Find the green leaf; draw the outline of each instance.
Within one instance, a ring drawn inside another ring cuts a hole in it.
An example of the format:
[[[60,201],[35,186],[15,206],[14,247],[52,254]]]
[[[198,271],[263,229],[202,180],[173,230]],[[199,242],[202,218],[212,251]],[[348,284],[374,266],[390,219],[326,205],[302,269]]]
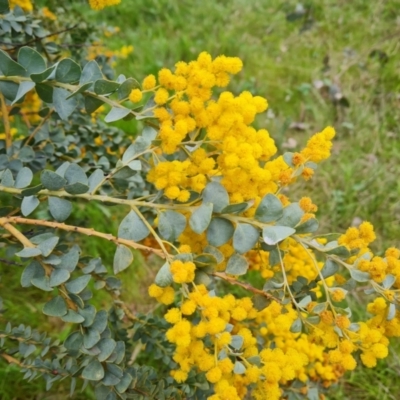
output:
[[[76,62],[71,59],[66,58],[60,61],[57,66],[56,71],[55,77],[58,82],[65,83],[74,83],[79,81],[81,76],[81,68]]]
[[[19,86],[18,89],[17,93],[14,100],[12,101],[12,105],[16,103],[20,100],[34,87],[35,87],[35,83],[30,81],[22,81]]]
[[[67,200],[55,197],[50,196],[48,199],[49,210],[54,219],[55,219],[59,222],[63,222],[64,221],[68,218],[72,211],[72,206],[71,202],[67,201]]]
[[[48,257],[52,252],[59,241],[59,237],[54,236],[43,241],[38,244],[38,248],[41,250],[42,254],[44,257]]]
[[[40,73],[46,70],[46,63],[44,58],[35,50],[29,47],[25,46],[19,50],[18,55],[18,63],[24,67],[27,71],[29,75],[34,74]]]
[[[319,224],[318,220],[314,218],[311,218],[296,227],[296,232],[297,234],[312,233],[318,230]]]
[[[233,246],[236,251],[241,254],[245,253],[250,250],[255,246],[258,241],[260,237],[260,233],[258,229],[251,225],[246,223],[238,223],[235,230],[233,237]]]
[[[66,170],[64,174],[64,178],[67,180],[68,184],[78,183],[77,182],[87,185],[88,181],[86,174],[83,169],[79,165],[75,163],[71,163]]]
[[[48,170],[43,170],[40,177],[41,182],[44,187],[49,190],[54,191],[55,191],[59,190],[65,186],[67,182],[66,181],[63,177],[56,173],[52,171]]]
[[[68,185],[65,186],[65,191],[71,194],[75,194],[74,195],[87,193],[89,190],[89,186],[81,183],[79,182],[78,182]]]
[[[162,237],[166,240],[173,242],[181,235],[184,230],[186,226],[186,218],[181,214],[177,212],[173,211],[166,211],[160,213],[158,225],[158,229]]]
[[[332,248],[330,248],[327,246],[324,251],[328,254],[332,255],[336,255],[342,258],[346,258],[345,259],[349,258],[351,254],[350,253],[348,249],[344,246],[335,246]]]
[[[173,280],[173,278],[170,270],[170,266],[168,262],[166,262],[160,269],[157,274],[155,278],[155,284],[158,286],[162,287],[166,287],[172,284]]]
[[[337,263],[330,259],[327,259],[322,269],[321,270],[321,274],[325,279],[330,277],[334,275],[339,269],[339,267]]]
[[[65,284],[65,286],[69,293],[78,294],[83,291],[89,282],[91,278],[91,275],[83,275]]]
[[[62,120],[67,120],[68,118],[76,108],[78,105],[78,101],[76,97],[71,98],[67,100],[70,94],[67,90],[59,88],[53,88],[53,103],[56,111]]]
[[[114,257],[113,266],[114,273],[117,274],[125,269],[130,266],[133,261],[134,258],[131,250],[126,246],[119,244],[117,247]]]
[[[103,75],[97,62],[93,60],[91,60],[83,68],[79,83],[81,85],[91,82],[94,82],[98,80],[103,78]]]
[[[231,340],[230,346],[236,350],[240,350],[243,344],[244,340],[244,338],[240,335],[232,335]]]
[[[70,278],[70,272],[64,269],[54,269],[51,274],[49,283],[51,287],[54,287],[60,285],[65,282]]]
[[[38,261],[34,260],[24,269],[24,270],[21,276],[21,278],[20,282],[22,287],[30,287],[32,286],[31,282],[33,278],[45,277],[45,271],[44,269]]]
[[[123,82],[120,86],[118,90],[118,98],[119,100],[126,99],[128,98],[130,94],[133,89],[140,88],[140,84],[134,79],[133,78],[129,78]]]
[[[94,97],[89,96],[85,96],[85,109],[88,114],[91,114],[104,104],[104,102]]]
[[[56,67],[56,65],[50,67],[44,71],[39,73],[31,73],[30,77],[34,83],[40,83],[48,79],[52,74]]]
[[[84,84],[81,86],[75,91],[70,94],[67,98],[67,100],[75,96],[84,92],[92,86],[92,83],[90,82],[85,84]]]
[[[91,305],[87,305],[82,309],[78,309],[78,313],[83,316],[85,321],[82,325],[85,327],[91,326],[93,322],[96,314],[96,310],[95,307]]]
[[[301,208],[298,203],[291,203],[283,209],[283,214],[281,218],[276,221],[276,224],[280,226],[293,227],[295,227],[301,220],[304,214],[304,212]]]
[[[117,121],[122,119],[128,115],[131,111],[130,109],[121,107],[112,107],[109,113],[105,116],[104,121],[108,123]]]
[[[84,320],[84,318],[79,314],[73,310],[68,310],[67,314],[61,318],[64,322],[73,323],[82,323]]]
[[[295,233],[295,229],[289,227],[283,226],[271,226],[263,228],[263,238],[265,243],[269,245],[274,245],[280,242]]]
[[[4,96],[6,99],[12,102],[15,98],[17,94],[19,86],[17,83],[8,81],[0,81],[0,91]]]
[[[368,282],[371,278],[369,273],[358,270],[352,268],[349,270],[352,278],[357,282]]]
[[[29,258],[38,256],[42,254],[40,249],[36,247],[25,247],[24,249],[16,253],[14,254],[22,258]]]
[[[94,92],[99,95],[103,95],[110,94],[116,91],[120,86],[120,84],[116,82],[106,80],[102,79],[98,79],[94,84]]]
[[[36,91],[40,99],[46,103],[51,104],[53,103],[53,96],[54,92],[53,87],[46,84],[36,84]]]
[[[67,350],[70,355],[78,355],[80,351],[80,349],[83,344],[83,335],[78,331],[74,331],[76,332],[71,333],[64,342],[64,346]]]
[[[207,203],[213,203],[213,211],[218,213],[222,211],[229,203],[229,196],[227,191],[224,186],[217,182],[209,182],[205,188],[202,195],[203,197],[203,201]]]
[[[270,222],[275,221],[281,217],[283,213],[283,207],[281,202],[276,196],[271,194],[266,194],[268,195],[264,196],[256,210],[255,217],[258,221],[263,222]]]
[[[88,179],[89,188],[89,192],[92,193],[93,193],[94,189],[104,180],[104,174],[102,170],[100,169],[96,169],[90,176]]]
[[[137,242],[142,240],[148,236],[150,232],[148,228],[136,212],[132,210],[122,221],[118,229],[118,237],[125,239],[132,240]]]
[[[15,182],[12,174],[11,170],[7,169],[3,172],[1,179],[1,185],[5,186],[6,187],[14,187]]]
[[[124,393],[129,388],[131,384],[133,379],[131,375],[129,373],[125,372],[120,382],[116,385],[115,386],[116,390],[120,393]]]
[[[92,381],[100,381],[104,376],[104,369],[101,363],[97,360],[93,360],[83,369],[82,374],[82,378],[85,379]]]
[[[42,312],[47,315],[50,316],[57,317],[61,317],[67,314],[67,306],[65,301],[61,296],[57,296],[51,300],[44,305]]]
[[[0,0],[0,14],[5,14],[10,12],[9,3],[9,1],[7,0]]]
[[[31,281],[32,285],[44,291],[52,292],[53,290],[49,283],[49,277],[47,276],[42,276],[38,277],[34,277]]]
[[[202,203],[200,207],[195,210],[192,214],[189,220],[189,224],[191,228],[195,233],[200,234],[204,232],[207,228],[210,223],[213,209],[213,203]]]
[[[249,207],[249,203],[245,202],[241,203],[238,203],[229,205],[223,208],[220,212],[222,214],[228,214],[239,213],[244,211]]]
[[[305,296],[299,303],[298,301],[298,306],[302,308],[306,307],[312,300],[311,296],[309,295]]]
[[[210,245],[208,245],[204,248],[204,252],[208,254],[211,254],[216,259],[217,263],[218,264],[219,264],[224,261],[225,258],[222,252],[215,247]]]
[[[92,348],[92,347],[98,343],[101,338],[100,334],[96,329],[90,328],[85,332],[83,339],[83,344],[86,349]]]
[[[108,321],[108,315],[107,311],[103,310],[100,310],[96,315],[93,324],[91,325],[91,329],[94,329],[101,333],[106,329]]]
[[[298,333],[301,332],[302,328],[302,322],[301,318],[297,318],[292,324],[290,328],[290,332],[294,333]]]
[[[233,369],[234,374],[244,374],[246,372],[246,368],[245,367],[241,362],[237,361],[236,361],[234,365],[234,371]]]
[[[7,53],[6,53],[2,50],[0,50],[0,60],[1,70],[4,76],[21,76],[25,77],[27,72],[25,68],[10,58]]]
[[[233,275],[242,275],[246,274],[249,266],[249,264],[246,258],[245,257],[238,254],[234,254],[229,258],[225,272],[228,274]]]
[[[61,257],[61,263],[55,267],[62,269],[60,268],[66,269],[70,272],[73,272],[77,265],[79,260],[80,250],[78,246],[74,245],[70,250],[70,251],[62,256]]]
[[[210,244],[216,247],[221,246],[227,242],[232,238],[234,231],[234,227],[232,222],[226,219],[217,217],[212,219],[210,224],[207,230],[207,239]]]
[[[97,345],[100,351],[100,353],[97,357],[98,361],[102,362],[106,360],[112,353],[116,347],[116,341],[110,338],[106,338],[101,340],[100,341]]]
[[[30,185],[32,181],[33,177],[33,174],[31,170],[27,167],[23,167],[18,173],[16,177],[15,183],[15,187],[18,188],[24,188]]]
[[[23,215],[23,216],[27,216],[33,212],[37,207],[40,203],[40,202],[36,196],[27,196],[23,198],[21,205],[21,211]]]

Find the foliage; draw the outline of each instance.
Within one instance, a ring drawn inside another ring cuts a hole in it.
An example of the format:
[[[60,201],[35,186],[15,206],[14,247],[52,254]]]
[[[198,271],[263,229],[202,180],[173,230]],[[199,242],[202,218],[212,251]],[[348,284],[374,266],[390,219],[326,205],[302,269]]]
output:
[[[0,51],[2,117],[5,132],[2,144],[0,189],[4,199],[0,221],[10,264],[17,256],[26,266],[21,276],[21,287],[33,287],[48,294],[42,313],[72,325],[74,329],[62,343],[26,326],[8,324],[0,334],[1,357],[19,366],[29,380],[41,374],[49,388],[56,382],[69,377],[73,393],[78,379],[95,386],[96,398],[180,398],[241,399],[248,394],[255,398],[318,398],[318,392],[338,380],[346,370],[354,370],[358,361],[370,368],[387,355],[388,337],[398,335],[397,297],[400,273],[399,250],[390,247],[383,257],[374,256],[368,246],[376,238],[371,225],[365,222],[341,235],[332,235],[330,241],[316,233],[319,226],[314,214],[317,208],[308,197],[290,201],[288,187],[299,179],[311,180],[318,163],[329,157],[334,131],[330,126],[311,138],[303,150],[276,157],[276,145],[266,130],[252,127],[256,115],[267,110],[267,101],[246,91],[236,97],[223,89],[243,66],[239,58],[221,56],[213,59],[206,52],[190,63],[178,62],[174,71],[167,69],[146,77],[141,83],[121,75],[114,81],[98,61],[85,62],[82,58],[45,58],[33,48],[21,45],[17,54]],[[153,254],[164,261],[149,289],[150,296],[170,307],[147,317],[133,314],[120,298],[123,283],[115,276],[133,263],[132,249]],[[125,210],[116,235],[73,224],[75,207],[83,202],[99,202]],[[100,259],[81,253],[79,235],[102,238],[115,244],[113,275]],[[19,104],[35,92],[41,109],[38,120],[29,122],[19,138],[13,137],[12,125],[21,119]],[[134,119],[144,125],[134,141],[119,131],[105,126],[94,113],[105,104],[105,122]],[[368,316],[353,318],[345,300],[361,289],[369,295]],[[108,291],[113,299],[112,307],[96,309],[93,302],[94,291]],[[149,354],[143,360],[136,352],[144,345]],[[16,224],[36,227],[27,233],[16,228]],[[23,14],[17,6],[7,19]]]

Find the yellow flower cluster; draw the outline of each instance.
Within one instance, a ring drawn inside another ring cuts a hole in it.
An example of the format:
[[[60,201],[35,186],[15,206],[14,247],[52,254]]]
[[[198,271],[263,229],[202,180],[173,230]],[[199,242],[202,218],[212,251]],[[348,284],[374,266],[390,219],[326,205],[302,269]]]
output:
[[[16,6],[22,7],[21,8],[25,11],[32,11],[33,9],[33,5],[31,1],[29,0],[9,0],[9,4],[11,9],[12,9]]]
[[[120,0],[89,0],[89,4],[92,9],[97,10],[101,10],[106,7],[109,6],[113,6],[118,4],[122,1]]]
[[[368,222],[363,222],[358,228],[354,227],[348,228],[345,234],[340,236],[338,240],[338,243],[347,247],[352,250],[355,249],[363,249],[367,247],[372,242],[377,238],[374,232],[372,224]]]

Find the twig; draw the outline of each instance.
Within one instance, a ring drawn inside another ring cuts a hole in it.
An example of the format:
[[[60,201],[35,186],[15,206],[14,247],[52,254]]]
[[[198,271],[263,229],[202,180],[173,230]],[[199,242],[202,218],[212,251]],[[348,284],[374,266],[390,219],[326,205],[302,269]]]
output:
[[[34,130],[28,138],[24,145],[25,146],[27,146],[34,137],[43,126],[48,119],[49,119],[52,114],[54,110],[52,108],[47,115],[42,119],[40,123]]]
[[[75,25],[69,28],[62,29],[62,30],[51,33],[41,37],[36,37],[24,43],[20,44],[12,44],[15,46],[6,50],[7,51],[12,51],[24,46],[26,46],[32,43],[43,40],[43,39],[58,35],[65,32],[70,31],[76,28],[79,24],[75,24]]]
[[[268,299],[273,300],[281,304],[282,304],[281,300],[272,295],[268,293],[253,287],[250,284],[238,281],[236,279],[229,276],[224,273],[219,272],[215,272],[211,274],[216,277],[220,278],[228,282],[228,283],[242,287],[247,290],[267,298]]]
[[[97,231],[91,228],[86,228],[50,221],[31,219],[20,217],[6,217],[0,218],[0,225],[5,227],[12,234],[19,239],[16,235],[16,233],[23,236],[17,229],[13,227],[10,223],[23,224],[49,227],[55,229],[59,229],[67,231],[80,233],[89,236],[96,236],[113,242],[117,244],[123,244],[135,249],[150,251],[163,258],[165,257],[164,253],[160,250],[139,244],[131,240],[116,237],[111,234],[109,234]],[[29,242],[32,245],[24,247],[35,247]],[[11,227],[12,231],[7,227]]]

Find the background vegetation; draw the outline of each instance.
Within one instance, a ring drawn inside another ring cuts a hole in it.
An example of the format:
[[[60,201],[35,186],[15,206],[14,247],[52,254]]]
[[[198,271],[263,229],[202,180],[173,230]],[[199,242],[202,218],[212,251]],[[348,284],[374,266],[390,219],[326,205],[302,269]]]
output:
[[[314,179],[309,184],[299,184],[296,190],[309,193],[318,207],[322,230],[337,232],[363,220],[372,221],[378,236],[374,249],[400,245],[400,128],[400,1],[331,0],[315,1],[300,4],[295,1],[271,0],[204,0],[200,2],[185,0],[122,0],[121,5],[96,13],[79,1],[73,2],[78,18],[84,9],[84,17],[96,22],[119,26],[120,32],[104,40],[108,48],[119,49],[124,45],[134,45],[134,52],[116,65],[117,71],[140,79],[148,73],[155,73],[163,66],[170,67],[179,60],[189,61],[205,50],[214,56],[221,54],[240,57],[244,63],[244,71],[232,81],[231,91],[249,90],[267,98],[271,106],[257,123],[268,129],[281,149],[300,148],[311,134],[331,124],[338,130],[332,157],[320,167]],[[391,358],[384,360],[375,370],[359,369],[349,375],[340,387],[333,388],[330,399],[397,399],[400,392],[400,375],[399,345],[394,343]],[[68,397],[65,392],[44,393],[42,382],[22,383],[20,373],[0,360],[0,399],[60,399]],[[5,276],[0,287],[8,313],[20,316],[21,321],[37,327],[44,323],[40,311],[28,303],[20,304],[19,271]],[[129,295],[135,308],[135,300],[143,298],[140,288],[146,275],[142,271],[138,281],[140,259],[137,266],[126,273],[126,279],[132,282]],[[82,209],[82,217],[103,225],[109,227],[108,217],[98,208]],[[106,262],[113,258],[106,248],[95,245],[88,251],[99,252]],[[55,11],[61,1],[38,1]],[[131,133],[135,133],[135,124],[125,123],[116,124]],[[24,289],[24,297],[35,296]],[[90,398],[91,394],[86,391],[81,398]]]

